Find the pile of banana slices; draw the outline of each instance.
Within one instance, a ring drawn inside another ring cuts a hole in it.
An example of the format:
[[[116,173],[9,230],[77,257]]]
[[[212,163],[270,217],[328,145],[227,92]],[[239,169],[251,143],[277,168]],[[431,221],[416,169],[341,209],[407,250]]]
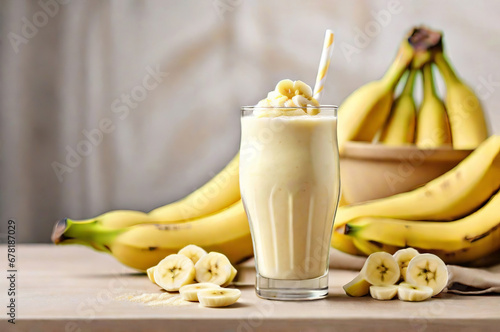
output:
[[[227,257],[221,253],[213,252],[208,253],[202,248],[195,245],[188,245],[180,250],[177,254],[172,254],[166,257],[155,266],[148,269],[147,274],[151,281],[165,290],[169,292],[174,292],[178,291],[183,299],[187,301],[198,302],[204,306],[209,307],[225,307],[233,304],[241,297],[241,291],[233,288],[230,289],[222,288],[227,286],[232,282],[238,272],[232,265]]]
[[[397,295],[400,300],[407,301],[424,301],[440,293],[446,286],[448,282],[448,270],[445,264],[438,256],[431,254],[420,254],[415,248],[404,248],[391,255],[385,252],[377,252],[370,255],[367,259],[359,274],[350,282],[343,287],[347,295],[357,297],[369,294],[375,299],[380,300],[391,300]]]

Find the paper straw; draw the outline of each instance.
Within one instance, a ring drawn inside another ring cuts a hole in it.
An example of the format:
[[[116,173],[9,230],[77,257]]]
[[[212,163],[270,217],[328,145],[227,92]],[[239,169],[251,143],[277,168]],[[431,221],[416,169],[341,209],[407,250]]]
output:
[[[326,30],[324,43],[317,76],[313,94],[315,99],[318,100],[320,99],[323,92],[326,79],[334,46],[334,34],[331,29]]]

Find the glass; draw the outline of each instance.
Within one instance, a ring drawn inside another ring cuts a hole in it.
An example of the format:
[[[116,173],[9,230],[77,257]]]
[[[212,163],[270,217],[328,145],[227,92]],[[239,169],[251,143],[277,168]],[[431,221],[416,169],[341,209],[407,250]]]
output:
[[[310,300],[324,298],[328,293],[328,278],[329,252],[334,218],[338,203],[340,192],[339,159],[337,144],[337,106],[323,106],[317,107],[320,111],[318,115],[276,116],[256,116],[257,112],[268,111],[275,115],[282,111],[292,111],[298,108],[274,107],[252,107],[242,107],[241,125],[240,170],[240,183],[241,195],[251,228],[257,274],[256,293],[262,298],[278,300]]]

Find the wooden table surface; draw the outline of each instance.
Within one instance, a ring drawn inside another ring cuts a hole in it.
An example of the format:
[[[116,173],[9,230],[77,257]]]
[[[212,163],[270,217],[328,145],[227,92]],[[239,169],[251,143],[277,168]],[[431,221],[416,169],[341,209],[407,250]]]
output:
[[[79,246],[29,245],[17,245],[17,317],[15,325],[9,324],[5,312],[0,324],[0,331],[222,331],[359,331],[367,329],[376,331],[500,331],[500,296],[461,296],[449,294],[420,303],[410,303],[397,300],[382,302],[367,297],[351,298],[345,295],[341,286],[355,276],[355,271],[334,270],[330,272],[330,295],[324,300],[301,302],[285,302],[264,300],[256,297],[253,286],[254,270],[252,265],[248,263],[239,268],[240,276],[238,287],[243,292],[238,304],[225,308],[204,308],[195,303],[184,306],[152,307],[137,303],[115,300],[120,295],[134,293],[149,293],[160,292],[159,288],[151,283],[144,274],[137,273],[119,263],[110,256]],[[4,276],[1,280],[2,308],[8,303],[7,292],[7,280]],[[1,264],[7,269],[7,261],[4,257]],[[6,245],[1,245],[3,252],[7,252]]]

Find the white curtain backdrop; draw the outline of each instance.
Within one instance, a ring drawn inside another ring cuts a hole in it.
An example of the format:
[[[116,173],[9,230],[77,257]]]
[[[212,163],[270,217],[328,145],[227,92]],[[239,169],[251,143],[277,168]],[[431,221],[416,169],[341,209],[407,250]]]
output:
[[[20,242],[48,242],[54,221],[63,217],[78,219],[89,218],[113,209],[149,210],[184,196],[209,179],[225,165],[237,151],[239,142],[239,106],[257,103],[282,78],[300,79],[310,84],[314,82],[325,30],[330,27],[336,31],[336,45],[323,103],[339,103],[361,84],[379,78],[391,62],[401,39],[412,26],[424,23],[445,32],[445,45],[452,62],[460,74],[480,95],[492,124],[492,132],[500,132],[500,94],[500,24],[498,20],[500,1],[390,1],[210,0],[206,1],[56,0],[25,1],[3,0],[0,4],[0,217],[3,233],[8,218],[16,218]]]

